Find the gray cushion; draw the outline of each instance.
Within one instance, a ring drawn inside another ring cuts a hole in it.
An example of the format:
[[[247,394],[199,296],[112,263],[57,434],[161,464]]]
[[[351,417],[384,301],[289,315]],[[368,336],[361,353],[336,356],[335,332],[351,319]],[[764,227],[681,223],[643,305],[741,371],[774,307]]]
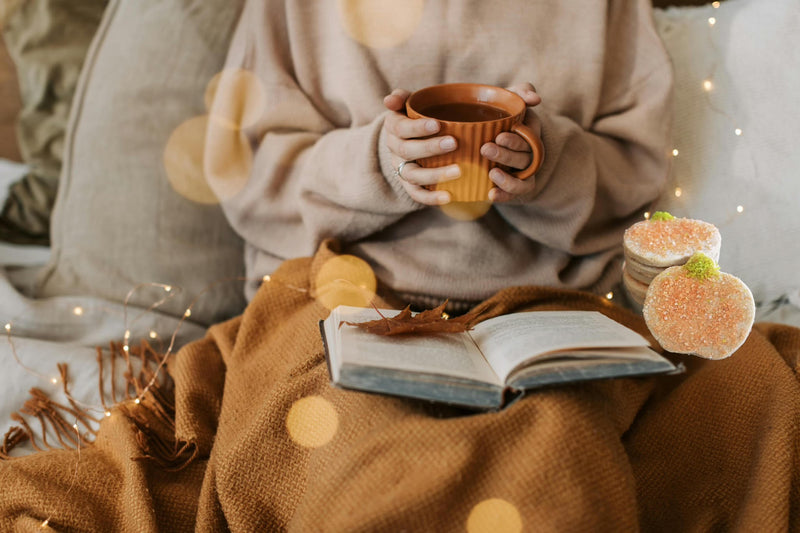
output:
[[[132,304],[148,307],[167,295],[165,289],[148,285],[156,282],[175,287],[174,296],[158,309],[178,317],[197,298],[191,310],[191,319],[204,325],[238,314],[244,307],[241,281],[220,281],[243,275],[242,241],[229,226],[217,203],[198,203],[172,188],[165,169],[165,150],[174,131],[206,113],[204,94],[210,81],[222,68],[242,0],[111,0],[85,63],[74,104],[68,131],[63,172],[52,223],[52,259],[40,279],[37,296],[90,294],[122,302],[133,288]]]

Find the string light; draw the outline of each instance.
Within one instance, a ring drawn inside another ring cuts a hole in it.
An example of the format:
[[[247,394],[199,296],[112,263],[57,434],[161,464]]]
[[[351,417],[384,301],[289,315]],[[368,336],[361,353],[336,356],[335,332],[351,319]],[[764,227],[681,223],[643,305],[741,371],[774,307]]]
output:
[[[677,197],[681,197],[683,192],[681,188],[680,187],[676,187],[674,191],[674,196]]]
[[[82,316],[84,312],[83,308],[79,306],[75,306],[73,310],[73,314],[77,316]]]
[[[609,291],[605,296],[607,300],[611,300],[614,298],[614,294],[613,291]]]
[[[716,23],[716,18],[714,17],[709,17],[708,21],[709,25],[710,26],[714,26]]]
[[[744,209],[742,205],[738,205],[736,209],[738,213],[742,213]]]
[[[184,317],[188,318],[189,317],[191,316],[191,309],[187,308],[184,313]]]
[[[707,79],[703,81],[703,86],[704,90],[708,92],[712,90],[713,88],[713,84],[711,80]]]
[[[740,128],[736,128],[734,131],[735,135],[737,136],[741,136],[743,132],[742,131]]]
[[[716,9],[720,7],[720,3],[719,1],[715,1],[711,4],[714,9]]]
[[[158,336],[157,332],[153,330],[152,329],[149,333],[149,337],[152,339],[156,339]]]
[[[672,150],[672,154],[675,158],[676,157],[679,155],[679,151],[677,148]]]
[[[644,214],[644,218],[647,220],[649,220],[651,213],[648,211],[647,210]]]

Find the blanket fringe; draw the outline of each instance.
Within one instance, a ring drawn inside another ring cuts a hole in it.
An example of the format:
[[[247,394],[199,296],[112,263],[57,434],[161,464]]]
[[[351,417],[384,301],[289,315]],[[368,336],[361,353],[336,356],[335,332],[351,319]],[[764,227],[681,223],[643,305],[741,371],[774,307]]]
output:
[[[105,413],[116,407],[134,425],[136,441],[143,455],[131,458],[138,461],[152,461],[162,469],[173,472],[186,468],[198,457],[199,451],[196,443],[175,439],[175,411],[173,383],[163,364],[164,356],[143,339],[138,346],[131,346],[126,350],[122,343],[111,342],[108,351],[110,379],[104,377],[106,355],[101,347],[97,347],[98,381],[99,403]],[[34,388],[30,390],[30,397],[20,410],[10,416],[16,424],[4,435],[0,449],[0,460],[13,460],[11,452],[22,443],[29,442],[36,452],[56,449],[75,450],[92,444],[97,434],[96,426],[102,420],[92,414],[93,407],[82,405],[72,397],[69,388],[70,380],[67,364],[59,363],[58,368],[62,384],[62,390],[69,403],[64,404],[54,401],[42,389]],[[122,388],[118,386],[116,376],[118,361],[124,365]],[[34,430],[28,420],[38,420],[40,426]],[[48,435],[54,436],[58,443],[48,442]],[[139,360],[138,369],[134,369],[134,360]]]

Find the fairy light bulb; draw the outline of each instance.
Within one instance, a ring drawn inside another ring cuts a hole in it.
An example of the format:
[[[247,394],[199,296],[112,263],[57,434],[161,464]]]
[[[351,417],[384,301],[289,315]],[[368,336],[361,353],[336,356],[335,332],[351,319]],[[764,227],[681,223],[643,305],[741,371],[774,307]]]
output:
[[[740,128],[736,128],[734,131],[734,134],[737,136],[741,136],[743,132]]]
[[[672,155],[675,157],[677,157],[679,154],[679,150],[677,149],[673,149],[672,151]]]
[[[720,3],[719,1],[715,1],[711,4],[714,9],[716,9],[720,7]]]
[[[709,26],[713,26],[712,27],[716,24],[716,18],[714,17],[709,17],[708,22]]]
[[[54,377],[52,378],[51,378],[50,382],[55,385],[56,384],[58,383],[58,379]]]
[[[680,187],[676,187],[674,191],[674,196],[677,197],[681,197],[682,195],[682,190]]]
[[[611,300],[614,298],[614,294],[613,291],[609,291],[605,296],[607,300]]]
[[[713,84],[711,80],[704,80],[703,83],[703,89],[708,92],[710,92],[713,88]]]
[[[736,209],[738,213],[742,213],[744,209],[742,205],[738,205],[736,208]]]
[[[141,401],[140,398],[137,397],[134,401],[135,404],[138,405],[142,402]]]
[[[191,316],[191,309],[189,308],[188,307],[184,313],[184,317],[188,318],[189,317]]]
[[[264,275],[262,279],[262,281],[266,283],[271,281],[271,276],[269,275]]]
[[[167,285],[163,287],[163,288],[165,292],[171,292],[172,290],[172,286],[168,285]]]
[[[107,410],[107,412],[106,410],[104,414],[105,416],[106,417],[111,417],[111,412]]]
[[[650,218],[651,214],[649,211],[647,211],[644,213],[644,217],[647,221]]]
[[[12,327],[10,323],[6,323],[4,327],[6,331],[10,332],[11,328]]]
[[[152,339],[156,339],[158,337],[158,333],[155,331],[151,330],[149,333],[149,337]]]
[[[81,316],[84,314],[84,310],[81,306],[77,306],[73,308],[73,314],[77,316]]]

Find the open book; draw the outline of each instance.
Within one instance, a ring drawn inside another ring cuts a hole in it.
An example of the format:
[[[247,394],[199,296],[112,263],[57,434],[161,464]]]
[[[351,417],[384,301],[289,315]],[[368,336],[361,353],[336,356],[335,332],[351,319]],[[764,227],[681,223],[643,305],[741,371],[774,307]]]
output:
[[[644,337],[598,312],[590,311],[543,311],[514,313],[485,320],[468,332],[415,335],[380,336],[342,322],[363,322],[381,318],[376,309],[339,306],[320,325],[332,384],[340,387],[437,401],[481,409],[498,409],[525,390],[547,385],[593,379],[650,374],[677,371],[673,364],[648,347],[648,342]],[[385,316],[395,316],[399,311],[379,310]]]

